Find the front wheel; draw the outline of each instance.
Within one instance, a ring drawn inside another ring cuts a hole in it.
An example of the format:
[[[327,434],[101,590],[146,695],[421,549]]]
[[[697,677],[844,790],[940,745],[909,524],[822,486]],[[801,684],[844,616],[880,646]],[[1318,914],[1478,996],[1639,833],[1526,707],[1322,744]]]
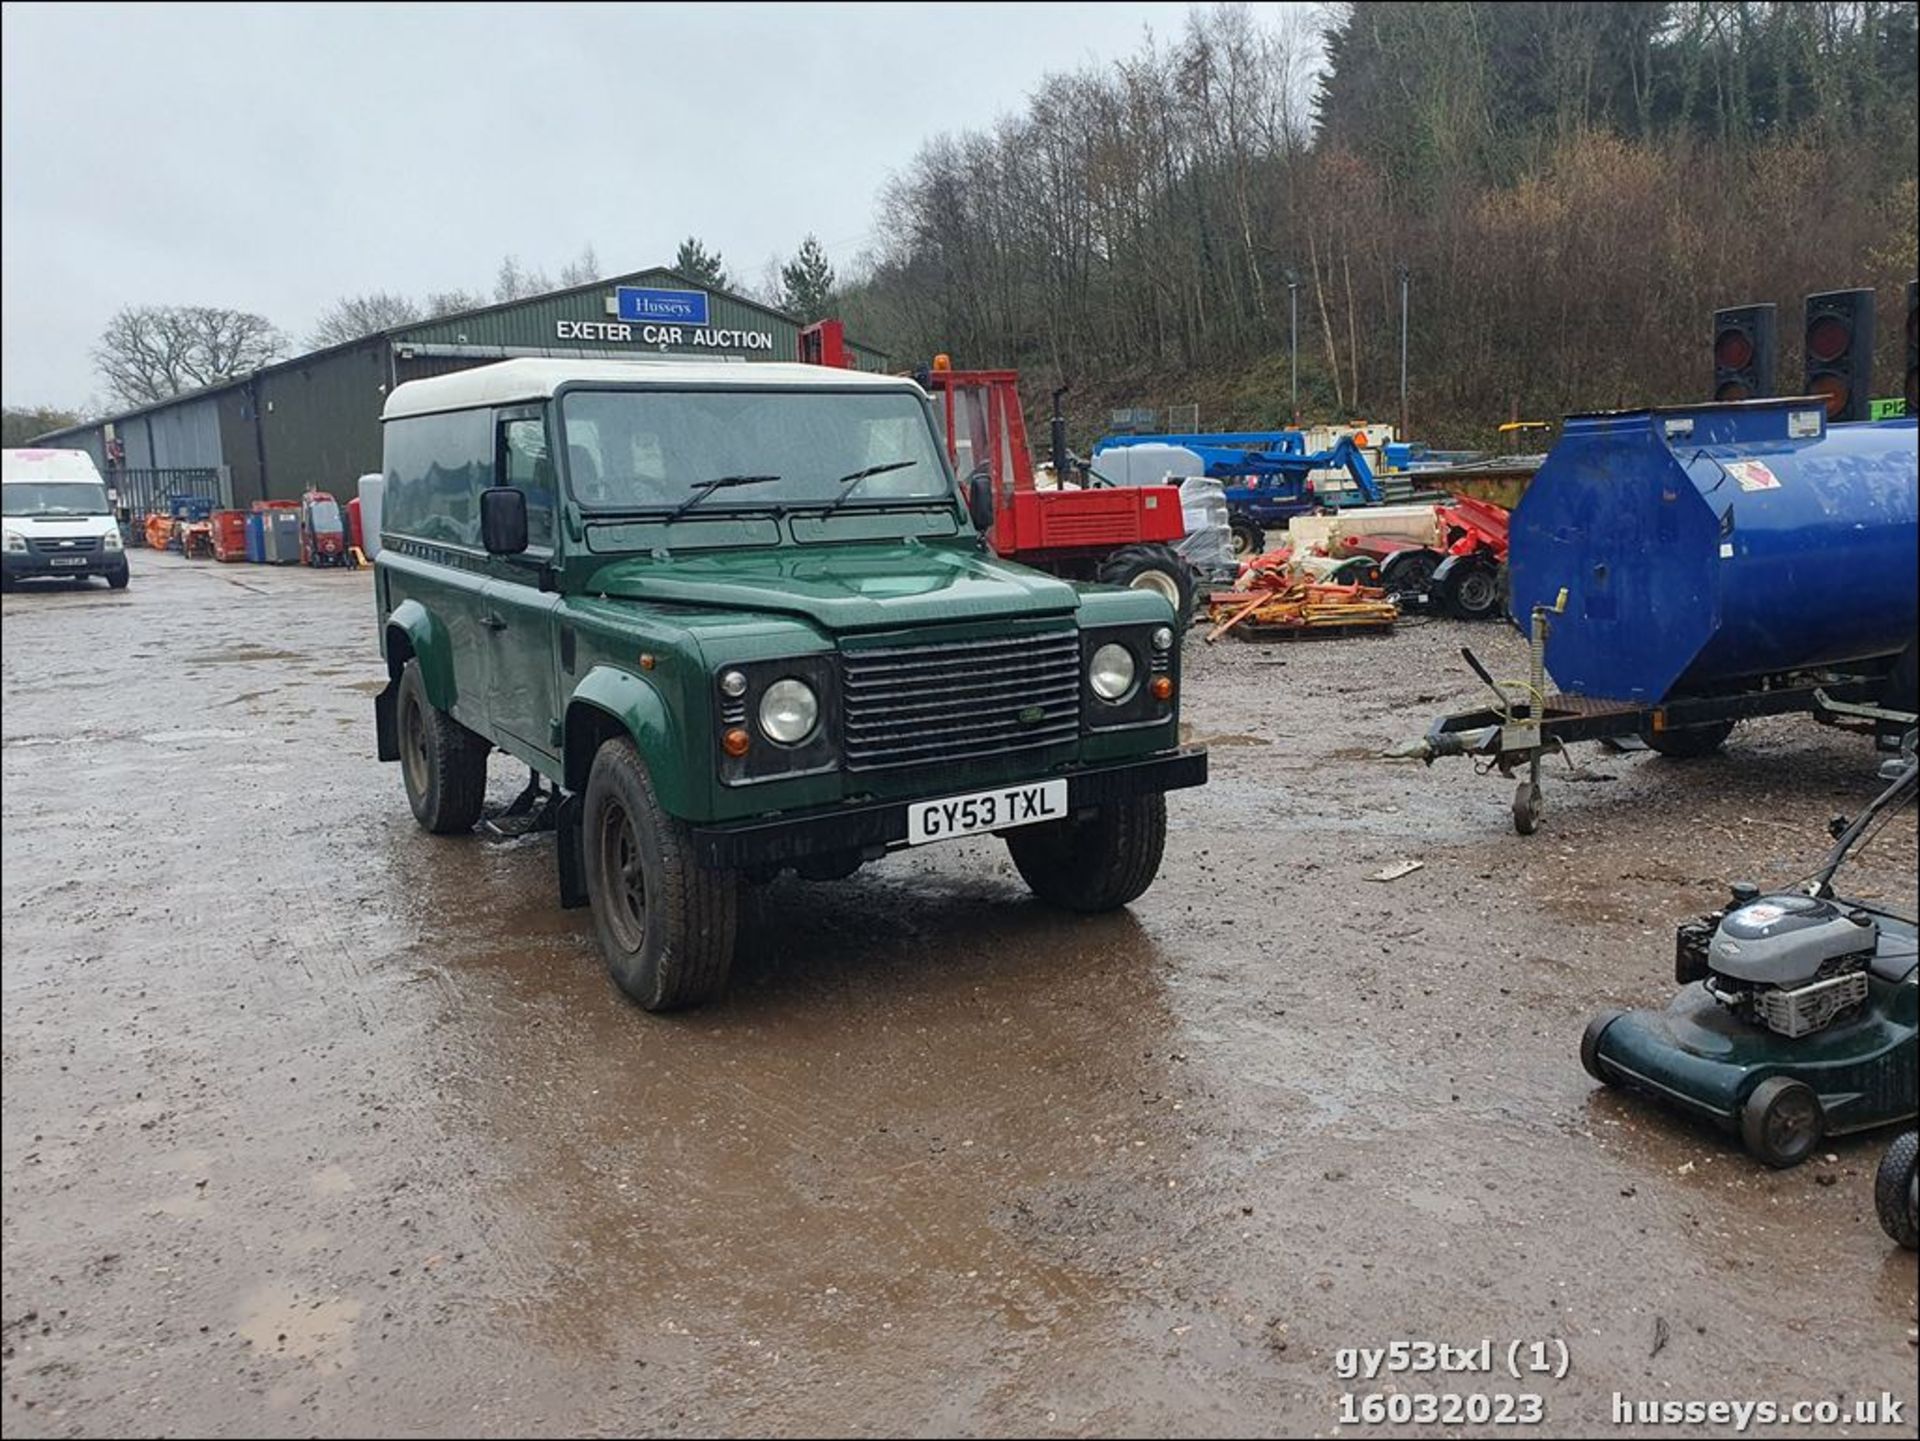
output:
[[[1097,579],[1107,584],[1152,591],[1165,597],[1173,607],[1178,625],[1183,628],[1192,622],[1196,597],[1196,586],[1192,569],[1168,546],[1147,544],[1122,547],[1109,554],[1098,567]]]
[[[1896,1137],[1881,1160],[1875,1178],[1875,1204],[1879,1221],[1886,1234],[1898,1244],[1909,1250],[1920,1249],[1920,1173],[1916,1169],[1917,1154],[1920,1150],[1920,1133],[1908,1131]]]
[[[1583,1069],[1594,1079],[1610,1086],[1619,1084],[1605,1067],[1599,1055],[1605,1032],[1625,1013],[1615,1008],[1598,1013],[1591,1019],[1582,1035],[1579,1047],[1579,1056]]]
[[[660,808],[644,764],[631,740],[610,739],[596,752],[584,796],[581,825],[587,892],[597,938],[614,980],[644,1010],[660,1012],[698,1004],[718,996],[726,986],[735,946],[738,908],[737,872],[701,867],[694,856],[689,828]]]
[[[469,832],[481,816],[486,790],[488,743],[428,701],[418,658],[407,660],[401,674],[396,710],[402,777],[410,805],[418,823],[433,834],[451,834]]]
[[[1038,899],[1060,908],[1085,913],[1109,911],[1124,906],[1144,893],[1154,880],[1163,854],[1166,829],[1165,796],[1157,793],[1109,803],[1089,816],[1009,831],[1005,842],[1017,870]]]
[[[1799,1165],[1811,1154],[1824,1135],[1824,1115],[1817,1095],[1805,1084],[1787,1077],[1773,1076],[1757,1084],[1742,1109],[1740,1119],[1741,1135],[1749,1152],[1766,1165],[1780,1170]]]
[[[110,587],[115,590],[125,590],[130,584],[130,568],[124,567],[117,571],[111,572],[108,576]]]

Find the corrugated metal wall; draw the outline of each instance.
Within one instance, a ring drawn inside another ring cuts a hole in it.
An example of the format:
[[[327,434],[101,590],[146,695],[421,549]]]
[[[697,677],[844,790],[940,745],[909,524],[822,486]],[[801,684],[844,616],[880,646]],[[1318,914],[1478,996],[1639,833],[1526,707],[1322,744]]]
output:
[[[225,463],[222,447],[217,398],[208,397],[149,413],[144,419],[152,457],[151,464],[158,468],[218,468]],[[129,446],[129,464],[134,464]]]
[[[671,271],[655,270],[497,309],[423,324],[395,337],[395,344],[453,344],[543,349],[562,356],[580,350],[701,355],[738,355],[749,359],[795,361],[799,327],[778,312],[717,292],[709,292],[709,330],[760,332],[771,336],[771,348],[649,345],[641,341],[611,342],[604,339],[561,340],[557,333],[560,322],[617,322],[618,317],[607,313],[606,302],[618,284],[674,289],[697,288]],[[886,357],[868,347],[852,345],[863,369],[881,369]]]
[[[267,477],[267,499],[295,500],[307,489],[327,490],[343,501],[355,495],[358,476],[381,468],[380,414],[388,380],[387,345],[377,337],[357,347],[261,375],[256,386],[263,413]]]

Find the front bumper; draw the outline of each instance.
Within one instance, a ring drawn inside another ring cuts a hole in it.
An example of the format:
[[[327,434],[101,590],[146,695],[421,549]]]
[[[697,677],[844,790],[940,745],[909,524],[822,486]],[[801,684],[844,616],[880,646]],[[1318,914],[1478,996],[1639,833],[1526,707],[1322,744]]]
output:
[[[10,579],[67,576],[115,575],[125,572],[128,564],[124,551],[94,551],[63,556],[58,553],[0,551],[0,572]],[[55,564],[56,559],[71,563]]]
[[[909,799],[839,806],[792,816],[692,828],[695,855],[702,867],[740,869],[789,864],[810,856],[855,852],[875,854],[906,845]],[[1207,776],[1207,752],[1197,748],[1086,768],[1068,773],[1070,807],[1076,812],[1121,799],[1205,784]],[[1044,774],[1030,778],[1035,781],[1059,778]],[[952,789],[962,793],[972,788],[963,783]],[[915,800],[936,799],[937,792]]]

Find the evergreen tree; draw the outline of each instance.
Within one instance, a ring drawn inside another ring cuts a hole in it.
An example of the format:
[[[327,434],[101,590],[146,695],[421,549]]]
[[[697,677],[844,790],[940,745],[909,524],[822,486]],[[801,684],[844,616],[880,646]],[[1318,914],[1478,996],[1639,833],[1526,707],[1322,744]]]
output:
[[[810,234],[805,237],[795,258],[781,266],[781,307],[802,322],[808,324],[826,317],[832,309],[836,279],[832,266],[815,236]]]
[[[679,244],[673,266],[676,271],[708,290],[730,290],[734,287],[718,251],[709,252],[698,237],[690,236]]]

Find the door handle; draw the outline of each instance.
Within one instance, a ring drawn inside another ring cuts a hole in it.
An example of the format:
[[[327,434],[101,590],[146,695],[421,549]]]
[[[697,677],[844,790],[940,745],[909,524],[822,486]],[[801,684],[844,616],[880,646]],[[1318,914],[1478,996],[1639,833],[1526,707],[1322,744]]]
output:
[[[481,618],[480,623],[486,628],[494,632],[502,631],[508,627],[505,619],[494,613],[486,613]]]

